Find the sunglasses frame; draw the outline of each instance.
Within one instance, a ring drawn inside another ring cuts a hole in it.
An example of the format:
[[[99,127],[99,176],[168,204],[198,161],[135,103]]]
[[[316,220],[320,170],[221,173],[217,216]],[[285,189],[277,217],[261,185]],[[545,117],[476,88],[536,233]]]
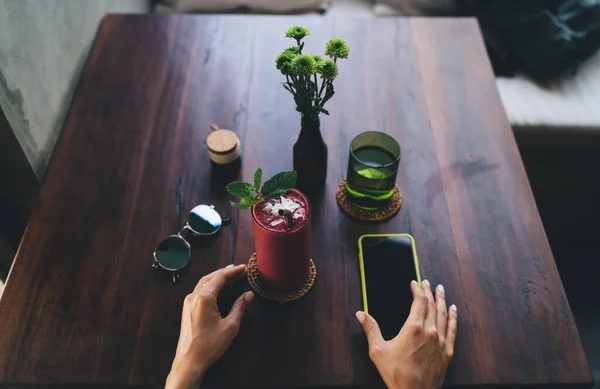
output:
[[[187,266],[191,258],[191,245],[182,234],[187,230],[194,236],[212,236],[219,232],[223,224],[227,223],[231,220],[228,218],[224,218],[214,209],[214,205],[198,204],[189,213],[184,227],[176,234],[168,236],[159,242],[153,253],[153,259],[152,268],[154,269],[161,268],[172,273],[172,280],[174,284],[178,283],[181,277],[179,272]],[[173,269],[168,268],[159,262],[156,256],[157,249],[160,244],[170,238],[174,238],[179,239],[184,242],[188,250],[188,257],[186,263],[181,268]],[[190,226],[189,221],[191,215],[195,209],[202,206],[208,207],[218,215],[221,221],[218,227],[213,231],[209,233],[202,233],[195,230]]]

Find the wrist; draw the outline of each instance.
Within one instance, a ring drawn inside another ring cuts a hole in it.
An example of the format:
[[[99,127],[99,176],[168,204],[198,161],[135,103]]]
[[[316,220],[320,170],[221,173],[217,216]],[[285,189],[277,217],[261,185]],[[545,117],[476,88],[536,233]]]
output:
[[[386,385],[389,389],[426,389],[419,380],[417,376],[414,375],[414,372],[408,372],[401,369],[395,368],[386,375],[381,375]],[[434,389],[432,388],[426,388],[429,389]]]
[[[167,378],[165,389],[197,389],[199,386],[205,374],[205,370],[197,366],[191,366],[187,363],[184,362],[180,363],[175,362]]]
[[[167,378],[166,382],[165,389],[198,389],[202,380],[203,376],[192,375],[182,374],[179,372],[171,372]]]
[[[421,388],[417,385],[411,385],[405,382],[391,382],[389,385],[386,381],[386,386],[390,389],[417,389]]]

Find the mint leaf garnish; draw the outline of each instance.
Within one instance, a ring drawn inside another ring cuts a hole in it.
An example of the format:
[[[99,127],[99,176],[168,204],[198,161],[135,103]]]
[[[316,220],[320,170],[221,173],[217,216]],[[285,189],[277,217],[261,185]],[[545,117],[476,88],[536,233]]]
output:
[[[283,196],[291,188],[295,186],[297,177],[296,171],[291,171],[279,173],[274,176],[269,180],[265,182],[261,191],[262,169],[259,168],[254,174],[254,185],[244,182],[236,181],[228,184],[226,188],[229,193],[234,196],[241,197],[239,203],[231,202],[231,205],[240,209],[245,210],[256,204],[263,202],[267,198],[271,198]]]
[[[235,196],[242,197],[247,197],[251,196],[255,191],[253,185],[244,182],[236,181],[227,185],[226,189],[227,189],[229,193]]]
[[[263,202],[265,200],[262,198],[245,197],[241,199],[239,203],[231,202],[230,204],[235,207],[242,209],[240,210],[245,210],[251,207],[256,204]]]
[[[289,189],[277,189],[275,190],[269,194],[268,198],[277,198],[285,195]]]
[[[260,192],[260,189],[262,181],[262,169],[260,168],[258,168],[254,174],[254,188],[256,192]]]
[[[269,180],[265,182],[261,191],[264,196],[268,198],[272,197],[271,195],[274,191],[279,189],[281,190],[285,189],[285,192],[296,185],[297,175],[296,171],[280,172],[274,176]]]

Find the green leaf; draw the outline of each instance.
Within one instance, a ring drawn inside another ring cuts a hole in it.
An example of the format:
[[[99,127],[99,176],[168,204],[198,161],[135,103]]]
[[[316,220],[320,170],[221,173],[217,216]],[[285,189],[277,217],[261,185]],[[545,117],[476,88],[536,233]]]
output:
[[[265,197],[269,197],[275,190],[279,189],[283,190],[283,189],[287,190],[295,186],[297,178],[297,174],[296,171],[288,171],[286,172],[282,172],[277,174],[267,181],[265,182],[261,191]]]
[[[245,210],[251,207],[252,205],[253,204],[249,201],[250,197],[244,197],[238,203],[232,202],[231,201],[231,206],[236,207],[242,210]]]
[[[317,108],[318,111],[327,114],[325,115],[329,115],[329,111],[319,106]]]
[[[241,201],[237,203],[232,201],[231,200],[230,205],[233,207],[240,208],[238,209],[245,210],[249,208],[247,207],[245,207],[242,203]]]
[[[254,174],[254,192],[259,194],[262,181],[262,169],[260,168],[258,168]]]
[[[283,196],[287,193],[289,189],[277,189],[275,190],[269,194],[268,198],[277,198]]]
[[[335,93],[334,88],[332,83],[328,83],[326,89],[326,91],[324,99],[327,100],[331,98],[334,94]]]
[[[335,92],[334,89],[333,84],[329,83],[328,83],[326,88],[326,92],[322,102],[321,103],[322,106],[333,96]]]
[[[236,207],[242,210],[245,210],[251,207],[256,204],[263,202],[265,200],[262,198],[243,197],[238,203],[232,202],[230,202],[231,206]]]
[[[226,189],[231,195],[241,197],[246,197],[251,196],[254,192],[254,186],[248,183],[236,181],[227,185]]]

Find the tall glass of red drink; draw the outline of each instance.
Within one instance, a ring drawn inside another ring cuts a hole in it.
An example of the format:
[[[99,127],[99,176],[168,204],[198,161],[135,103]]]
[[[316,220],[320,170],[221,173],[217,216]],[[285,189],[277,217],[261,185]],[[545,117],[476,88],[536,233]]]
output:
[[[310,205],[306,196],[296,189],[290,189],[285,195],[279,198],[269,199],[252,207],[253,227],[258,270],[261,281],[265,286],[275,290],[290,291],[301,287],[308,277],[310,270],[311,233],[310,226]]]

